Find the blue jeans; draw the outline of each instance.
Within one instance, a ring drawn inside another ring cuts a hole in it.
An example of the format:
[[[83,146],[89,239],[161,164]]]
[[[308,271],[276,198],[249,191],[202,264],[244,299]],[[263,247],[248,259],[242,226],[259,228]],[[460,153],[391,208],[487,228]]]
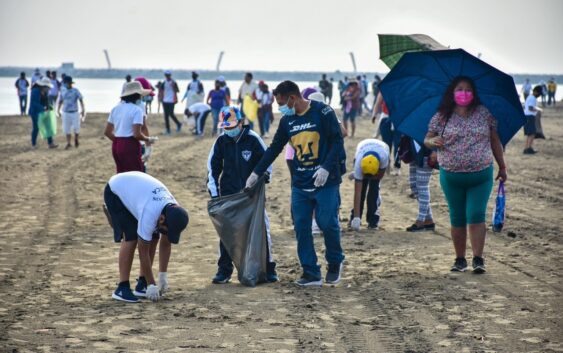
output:
[[[400,142],[401,136],[400,132],[395,129],[393,129],[393,125],[390,118],[382,118],[380,125],[380,131],[382,139],[389,147],[390,155],[392,155],[395,162],[395,167],[400,168],[400,162],[397,157],[397,152]]]
[[[21,115],[25,115],[27,110],[27,106],[28,96],[26,95],[21,95],[20,97],[19,95],[20,111]]]
[[[298,256],[305,276],[317,280],[321,279],[320,267],[317,263],[317,256],[315,251],[312,233],[312,215],[314,210],[317,224],[324,234],[325,250],[325,257],[328,264],[341,264],[345,257],[340,242],[340,226],[338,218],[338,210],[340,202],[339,191],[339,185],[335,185],[309,191],[306,191],[292,187],[291,207],[294,218],[294,228],[298,244],[297,247]]]
[[[216,109],[212,108],[211,110],[213,119],[213,129],[212,131],[213,135],[216,135],[218,130],[219,116],[219,114],[221,110],[221,108]]]

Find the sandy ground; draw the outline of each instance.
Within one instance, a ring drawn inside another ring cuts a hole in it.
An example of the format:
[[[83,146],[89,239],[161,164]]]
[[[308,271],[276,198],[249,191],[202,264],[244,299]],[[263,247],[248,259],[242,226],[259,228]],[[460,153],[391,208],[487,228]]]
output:
[[[250,289],[236,282],[226,285],[212,285],[210,281],[216,270],[217,236],[206,213],[206,159],[213,140],[209,137],[197,141],[185,132],[169,137],[161,137],[149,165],[149,172],[164,182],[180,202],[189,210],[191,222],[179,245],[174,247],[169,273],[172,290],[160,303],[125,304],[110,299],[117,280],[117,245],[112,242],[112,234],[101,211],[103,187],[115,170],[109,141],[102,137],[106,114],[90,114],[83,128],[82,146],[71,150],[48,150],[42,140],[39,150],[29,150],[29,117],[0,117],[0,252],[0,351],[8,352],[382,352],[563,352],[563,284],[561,279],[563,246],[563,109],[546,109],[544,125],[548,140],[537,141],[538,156],[522,156],[523,140],[521,133],[509,144],[506,157],[509,168],[507,225],[501,234],[489,233],[485,254],[489,271],[484,275],[449,273],[454,256],[448,229],[448,211],[435,174],[432,180],[432,205],[437,225],[437,232],[412,234],[403,231],[416,217],[417,203],[408,197],[407,167],[399,177],[386,176],[382,184],[382,217],[380,230],[344,231],[342,241],[346,254],[343,282],[337,288],[299,289],[292,283],[300,274],[289,213],[289,179],[283,157],[277,159],[273,179],[267,190],[275,253],[281,281]],[[371,135],[373,128],[367,119],[360,121],[356,138],[345,140],[350,165],[357,142]],[[343,218],[352,204],[352,181],[342,183]],[[161,116],[150,118],[150,127],[154,133],[164,130]],[[318,252],[323,253],[322,238],[316,238]],[[135,259],[133,278],[139,266]],[[494,202],[491,196],[488,219]],[[56,140],[64,147],[61,135]]]

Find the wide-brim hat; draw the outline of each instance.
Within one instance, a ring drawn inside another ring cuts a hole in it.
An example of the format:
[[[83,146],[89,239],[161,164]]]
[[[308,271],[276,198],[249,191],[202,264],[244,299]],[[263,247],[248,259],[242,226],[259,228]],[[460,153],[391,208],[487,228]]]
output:
[[[52,86],[50,79],[46,77],[44,77],[37,81],[36,80],[36,84],[39,86],[47,87],[51,88]]]
[[[150,94],[151,90],[147,89],[143,89],[141,83],[137,81],[132,81],[125,84],[123,91],[120,97],[124,97],[129,96],[134,94],[138,94],[142,96],[146,96],[146,95]]]

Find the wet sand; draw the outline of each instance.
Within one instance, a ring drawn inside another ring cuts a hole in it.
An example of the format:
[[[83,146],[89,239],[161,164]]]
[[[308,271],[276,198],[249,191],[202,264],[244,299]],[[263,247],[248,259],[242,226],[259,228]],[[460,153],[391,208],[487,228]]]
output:
[[[434,173],[431,183],[432,205],[437,225],[436,232],[411,234],[403,230],[416,219],[417,203],[408,197],[408,166],[399,177],[387,175],[382,182],[382,216],[379,230],[343,231],[342,241],[346,256],[342,283],[336,288],[299,289],[292,283],[300,274],[289,211],[289,176],[282,155],[275,163],[272,181],[267,190],[267,206],[272,225],[273,247],[281,282],[248,289],[237,282],[214,286],[210,281],[216,270],[217,236],[207,215],[206,159],[213,140],[209,137],[197,141],[187,132],[159,139],[149,163],[149,172],[164,182],[190,213],[190,224],[179,245],[174,247],[169,271],[171,290],[160,303],[125,304],[110,299],[117,280],[117,245],[112,242],[112,233],[101,210],[103,187],[115,170],[109,141],[102,136],[107,115],[91,113],[83,127],[81,148],[64,151],[63,137],[58,135],[59,150],[48,150],[43,140],[38,150],[29,149],[30,118],[16,116],[0,117],[0,234],[0,352],[430,352],[563,352],[563,261],[563,109],[546,109],[543,121],[547,139],[536,142],[537,156],[522,156],[523,137],[520,132],[508,146],[506,158],[509,169],[507,222],[502,233],[489,232],[485,253],[488,271],[485,275],[449,273],[454,255],[449,235],[447,206]],[[368,119],[362,119],[355,138],[346,140],[349,167],[357,142],[372,135],[373,127]],[[344,222],[352,205],[353,182],[345,180],[341,187]],[[162,116],[150,116],[150,128],[154,133],[163,131]],[[322,238],[316,238],[317,250],[324,266]],[[138,270],[138,259],[134,261],[132,279]],[[495,202],[492,194],[487,219]]]

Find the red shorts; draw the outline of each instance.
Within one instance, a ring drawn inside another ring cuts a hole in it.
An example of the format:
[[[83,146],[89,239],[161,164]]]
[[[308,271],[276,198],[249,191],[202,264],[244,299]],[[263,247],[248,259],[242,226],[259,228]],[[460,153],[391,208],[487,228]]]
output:
[[[140,156],[142,156],[141,149],[141,145],[139,141],[133,137],[116,137],[112,145],[112,154],[116,164],[117,173],[120,173],[132,171],[137,171],[144,172],[144,166]]]

